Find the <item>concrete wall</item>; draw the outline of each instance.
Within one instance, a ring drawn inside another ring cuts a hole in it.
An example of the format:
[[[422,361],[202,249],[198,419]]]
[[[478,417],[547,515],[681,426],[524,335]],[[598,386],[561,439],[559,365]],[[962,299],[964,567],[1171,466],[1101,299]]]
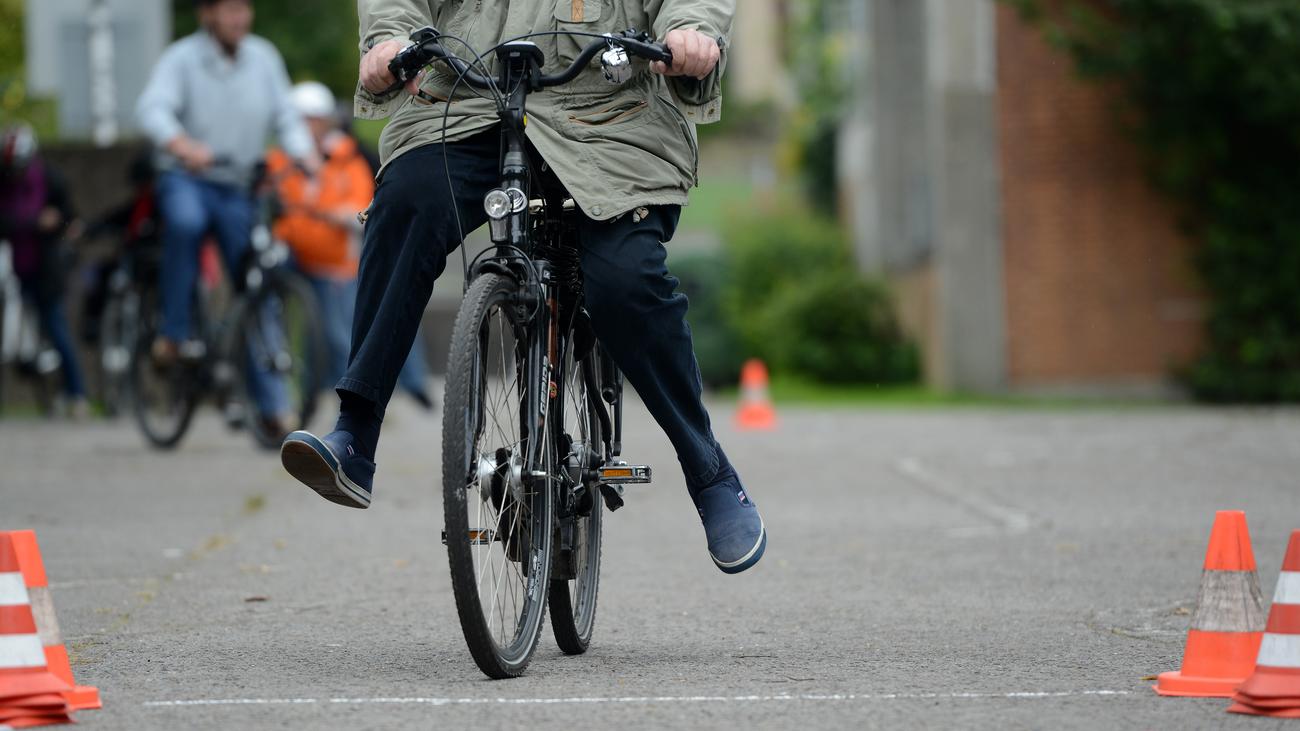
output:
[[[1006,359],[997,153],[994,4],[989,0],[874,0],[865,19],[869,52],[864,59],[862,104],[844,140],[865,139],[862,149],[848,147],[848,154],[868,157],[849,209],[859,261],[866,271],[890,273],[903,291],[904,322],[926,347],[927,381],[939,388],[992,391],[1006,387]],[[919,291],[932,300],[924,307],[918,306]]]

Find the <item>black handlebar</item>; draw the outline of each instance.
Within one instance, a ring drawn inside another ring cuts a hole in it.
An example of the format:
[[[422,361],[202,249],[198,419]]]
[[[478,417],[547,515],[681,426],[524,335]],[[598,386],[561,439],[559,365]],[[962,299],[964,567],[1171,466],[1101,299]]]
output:
[[[446,62],[468,85],[481,89],[491,89],[494,85],[494,81],[473,68],[470,64],[445,49],[440,42],[441,34],[433,27],[425,27],[411,34],[412,44],[398,53],[389,64],[389,70],[397,80],[390,91],[395,90],[418,74],[425,67],[438,60]],[[589,43],[568,67],[555,74],[538,76],[534,81],[537,89],[561,85],[573,80],[604,50],[614,47],[621,47],[630,55],[653,61],[660,61],[671,67],[673,60],[672,52],[666,45],[652,41],[646,33],[630,29],[618,34],[608,34]]]

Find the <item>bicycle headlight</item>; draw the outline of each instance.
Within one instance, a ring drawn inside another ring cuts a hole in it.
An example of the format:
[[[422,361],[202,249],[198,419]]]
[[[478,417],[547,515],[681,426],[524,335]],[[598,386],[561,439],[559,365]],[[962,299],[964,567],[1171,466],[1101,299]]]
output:
[[[485,210],[490,219],[495,221],[504,219],[512,210],[512,204],[511,197],[504,191],[500,189],[494,189],[485,195],[484,204]]]

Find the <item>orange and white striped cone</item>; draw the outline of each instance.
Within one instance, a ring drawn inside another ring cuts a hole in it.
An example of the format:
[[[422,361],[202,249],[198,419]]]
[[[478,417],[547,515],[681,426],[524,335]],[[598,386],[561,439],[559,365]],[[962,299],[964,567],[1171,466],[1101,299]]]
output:
[[[1180,670],[1159,674],[1154,690],[1163,696],[1229,697],[1254,669],[1265,624],[1263,601],[1244,511],[1221,511],[1216,514],[1206,555],[1196,609],[1193,615]]]
[[[8,534],[0,533],[0,725],[18,728],[56,723],[70,723],[72,709],[62,694],[72,690],[71,685],[50,672],[14,544]]]
[[[742,430],[772,430],[776,428],[776,414],[769,395],[769,381],[768,372],[763,362],[757,359],[752,359],[743,364],[741,376],[741,403],[736,416],[736,426]]]
[[[1300,718],[1300,529],[1291,534],[1264,635],[1260,646],[1254,674],[1241,685],[1232,697],[1234,703],[1228,708],[1228,712],[1286,718]]]
[[[90,710],[103,708],[97,687],[77,686],[70,664],[68,653],[62,640],[47,577],[34,530],[1,532],[0,536],[8,535],[12,541],[28,593],[50,672],[74,687],[63,695],[75,710]]]

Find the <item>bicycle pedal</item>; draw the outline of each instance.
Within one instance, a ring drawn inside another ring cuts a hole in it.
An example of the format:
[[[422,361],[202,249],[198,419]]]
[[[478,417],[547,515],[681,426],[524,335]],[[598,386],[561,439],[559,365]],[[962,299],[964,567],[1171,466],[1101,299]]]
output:
[[[623,463],[604,465],[599,470],[599,479],[601,483],[612,485],[633,484],[646,484],[652,481],[652,470],[650,466],[644,465],[630,465]]]
[[[467,536],[471,545],[487,545],[492,543],[497,540],[497,535],[496,531],[489,529],[483,529],[479,530],[468,530]],[[447,545],[447,534],[444,529],[441,533],[441,541],[443,545]]]

